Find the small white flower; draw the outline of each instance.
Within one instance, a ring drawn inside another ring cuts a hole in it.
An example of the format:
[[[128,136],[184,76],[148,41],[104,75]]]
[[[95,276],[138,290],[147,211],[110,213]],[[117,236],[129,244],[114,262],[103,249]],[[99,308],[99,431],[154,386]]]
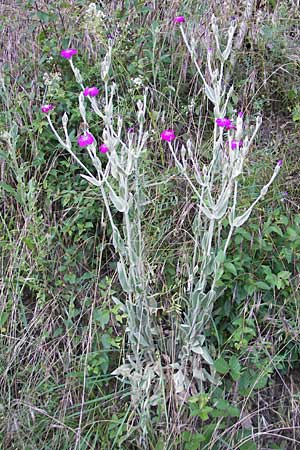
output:
[[[143,83],[142,79],[140,77],[136,77],[136,78],[132,80],[134,85],[139,86],[141,86]]]

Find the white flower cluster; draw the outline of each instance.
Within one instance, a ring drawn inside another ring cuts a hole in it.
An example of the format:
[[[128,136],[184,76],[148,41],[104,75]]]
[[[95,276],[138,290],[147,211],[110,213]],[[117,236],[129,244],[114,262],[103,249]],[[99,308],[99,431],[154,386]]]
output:
[[[47,91],[48,96],[49,95],[55,95],[60,86],[60,82],[62,78],[60,72],[53,72],[49,73],[45,72],[43,75],[43,81]]]
[[[59,72],[50,73],[45,72],[43,75],[43,80],[46,86],[48,87],[58,83],[61,81],[61,73]]]
[[[137,77],[132,80],[132,81],[134,85],[138,87],[142,85],[143,84],[143,80],[139,77]]]
[[[90,3],[85,13],[86,16],[93,16],[97,18],[105,19],[106,17],[106,15],[104,13],[104,12],[97,8],[95,3]]]
[[[136,88],[137,89],[142,86],[143,86],[143,82],[142,78],[138,77],[134,78],[131,78],[130,83],[131,81],[131,86],[134,86],[128,89],[129,94],[130,93],[132,93],[136,92]]]
[[[97,7],[95,3],[90,3],[84,14],[84,23],[87,29],[91,32],[95,33],[104,26],[104,22],[107,17],[105,13]]]

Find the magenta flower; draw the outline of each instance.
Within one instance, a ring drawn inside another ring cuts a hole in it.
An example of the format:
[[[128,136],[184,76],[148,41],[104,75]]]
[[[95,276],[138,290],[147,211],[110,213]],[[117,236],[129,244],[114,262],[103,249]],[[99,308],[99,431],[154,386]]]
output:
[[[178,16],[174,18],[174,23],[184,23],[185,21],[185,20],[184,16]]]
[[[89,96],[93,97],[98,95],[99,93],[99,89],[96,87],[88,87],[86,88],[85,88],[83,93],[85,97],[86,96]]]
[[[233,124],[231,120],[227,118],[217,118],[216,120],[216,124],[220,127],[225,127],[225,128],[227,131],[231,129],[236,129],[236,128]]]
[[[238,117],[242,118],[244,114],[241,110],[239,113],[238,111]]]
[[[110,150],[109,149],[105,144],[103,144],[99,146],[99,151],[102,153],[106,153]]]
[[[66,59],[71,59],[73,55],[77,54],[79,52],[75,49],[71,48],[67,49],[63,49],[60,53],[61,56]]]
[[[216,124],[220,127],[224,127],[228,128],[228,127],[232,126],[232,123],[230,119],[226,118],[217,118],[216,120]]]
[[[229,126],[225,127],[226,131],[233,129],[236,130],[237,129],[236,126],[235,126],[231,123]]]
[[[243,141],[242,140],[238,141],[236,140],[232,140],[231,143],[231,149],[234,150],[238,148],[242,147],[243,143]]]
[[[161,134],[161,138],[162,140],[170,142],[176,138],[174,130],[170,129],[166,130],[164,130]]]
[[[79,146],[81,147],[85,147],[92,144],[94,141],[94,137],[88,132],[86,132],[86,133],[78,137],[77,141]]]
[[[277,166],[281,167],[283,163],[283,161],[282,159],[278,160],[277,165]]]
[[[41,106],[41,110],[43,113],[47,113],[55,108],[54,105],[50,104],[45,104],[47,105],[43,105]]]

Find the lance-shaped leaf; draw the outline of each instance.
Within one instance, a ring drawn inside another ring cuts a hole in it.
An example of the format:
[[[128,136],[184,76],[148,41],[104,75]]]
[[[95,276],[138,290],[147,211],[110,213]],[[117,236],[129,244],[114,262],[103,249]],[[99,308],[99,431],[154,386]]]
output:
[[[216,97],[214,91],[211,87],[208,86],[208,84],[205,84],[205,92],[207,96],[212,102],[214,105],[216,102]]]
[[[208,351],[205,347],[201,347],[200,345],[195,345],[197,346],[194,346],[190,349],[195,353],[201,355],[206,362],[210,365],[213,365],[213,361]]]
[[[181,369],[173,375],[173,378],[175,386],[175,391],[176,393],[180,393],[184,391],[185,387],[184,383],[185,379],[185,377]]]
[[[199,205],[200,209],[205,215],[209,220],[213,220],[215,219],[214,214],[205,206],[207,205],[201,204],[203,205]]]
[[[84,94],[81,92],[79,96],[79,108],[81,116],[85,124],[87,123],[86,116],[86,111],[84,103]]]
[[[226,48],[222,54],[223,59],[225,62],[228,58],[230,54],[232,48],[232,44],[234,33],[236,28],[235,26],[231,26],[229,29],[228,34],[228,40]]]
[[[227,199],[224,199],[223,204],[221,201],[218,205],[218,206],[213,213],[213,216],[215,220],[221,220],[226,213],[228,205],[229,199],[229,195]]]
[[[194,291],[191,296],[192,306],[194,311],[197,308],[205,307],[205,305],[208,299],[208,295],[200,291]]]
[[[90,183],[94,185],[99,187],[100,185],[101,187],[101,183],[95,178],[93,178],[89,176],[82,174],[80,174],[80,176],[87,180]]]
[[[113,244],[117,252],[121,253],[120,254],[125,256],[126,254],[126,248],[124,242],[124,241],[121,236],[118,229],[115,227],[114,226],[112,235],[113,237]]]
[[[126,205],[127,207],[125,200],[121,197],[116,195],[113,189],[111,187],[109,190],[109,195],[113,204],[114,204],[115,208],[120,212],[125,212],[126,210]]]
[[[128,293],[131,292],[132,292],[132,290],[129,285],[128,278],[125,271],[125,268],[124,268],[122,263],[118,261],[117,266],[118,274],[120,283],[124,291]]]
[[[140,332],[136,332],[134,333],[133,334],[134,338],[136,339],[136,343],[143,347],[147,348],[148,346],[149,348],[149,344]]]

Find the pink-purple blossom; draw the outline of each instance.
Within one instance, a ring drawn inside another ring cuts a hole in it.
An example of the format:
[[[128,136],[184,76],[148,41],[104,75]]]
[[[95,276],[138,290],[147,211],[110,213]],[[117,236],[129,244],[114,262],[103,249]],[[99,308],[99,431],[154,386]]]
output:
[[[45,104],[47,105],[42,105],[41,107],[41,111],[44,113],[48,113],[50,111],[54,109],[54,105],[50,104]]]
[[[166,129],[168,130],[164,130],[161,134],[161,139],[165,141],[170,142],[176,138],[176,136],[174,130],[170,129]]]
[[[106,153],[110,150],[109,149],[105,144],[101,144],[99,147],[99,151],[102,153]]]
[[[231,123],[229,126],[225,127],[226,131],[233,129],[236,130],[237,129],[236,126]]]
[[[225,128],[227,131],[232,129],[236,129],[235,125],[233,125],[233,123],[230,119],[226,118],[217,118],[216,120],[216,124],[220,127],[225,127]]]
[[[240,141],[236,140],[232,140],[231,143],[231,149],[234,150],[243,146],[243,142],[241,139]]]
[[[71,59],[72,57],[73,56],[79,52],[77,50],[73,48],[68,48],[70,49],[63,49],[60,53],[61,56],[66,59]]]
[[[185,20],[184,16],[178,16],[174,18],[174,23],[184,23],[185,21]]]
[[[283,161],[281,158],[280,160],[278,160],[277,164],[280,168],[282,166],[283,162]]]
[[[244,114],[241,110],[239,113],[238,111],[238,117],[242,118]]]
[[[216,124],[220,127],[230,127],[232,123],[230,119],[226,118],[217,118],[216,120]]]
[[[94,137],[88,132],[87,132],[82,135],[78,137],[77,141],[79,146],[81,147],[85,147],[92,144],[94,141]]]
[[[84,96],[89,96],[93,97],[98,95],[99,93],[99,89],[97,87],[93,86],[94,87],[89,87],[85,88],[83,92]]]

